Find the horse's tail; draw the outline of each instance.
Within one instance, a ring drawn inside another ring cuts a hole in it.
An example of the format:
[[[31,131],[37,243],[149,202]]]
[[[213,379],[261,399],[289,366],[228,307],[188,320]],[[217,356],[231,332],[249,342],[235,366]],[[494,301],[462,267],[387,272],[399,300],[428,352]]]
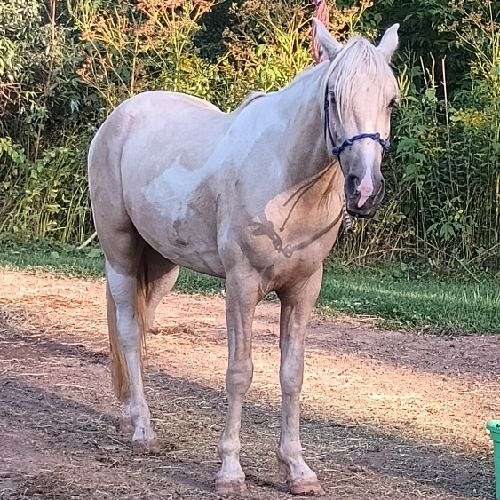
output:
[[[130,396],[130,382],[125,358],[120,343],[117,330],[116,311],[115,303],[110,291],[108,283],[106,291],[107,303],[107,317],[112,367],[112,380],[115,393],[117,398],[121,401],[126,401]],[[142,369],[143,356],[146,352],[146,335],[148,327],[147,312],[148,289],[145,257],[143,253],[137,274],[137,284],[135,298],[135,316],[137,319],[139,330],[141,348],[139,354]]]

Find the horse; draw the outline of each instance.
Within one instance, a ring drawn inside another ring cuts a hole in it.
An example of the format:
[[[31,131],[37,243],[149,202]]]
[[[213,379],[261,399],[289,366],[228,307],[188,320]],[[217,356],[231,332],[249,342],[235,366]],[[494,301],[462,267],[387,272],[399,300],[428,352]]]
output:
[[[281,301],[280,327],[282,418],[277,456],[290,494],[323,494],[317,476],[304,461],[299,435],[299,400],[303,380],[306,325],[320,291],[324,261],[336,241],[344,208],[356,217],[372,217],[385,193],[381,165],[390,132],[391,110],[398,98],[398,87],[389,62],[398,45],[397,24],[387,29],[377,46],[359,36],[340,44],[316,18],[312,23],[326,61],[300,72],[287,86],[275,92],[251,94],[240,106],[228,114],[205,100],[176,92],[158,91],[140,93],[117,106],[98,130],[89,147],[88,172],[93,218],[105,258],[107,310],[114,391],[123,405],[120,424],[135,450],[150,451],[157,447],[142,379],[142,354],[145,335],[153,320],[155,308],[175,284],[180,266],[225,279],[228,347],[226,382],[228,410],[218,449],[222,464],[214,483],[219,494],[238,494],[245,491],[245,476],[239,461],[242,402],[252,380],[252,321],[257,303],[273,290]]]

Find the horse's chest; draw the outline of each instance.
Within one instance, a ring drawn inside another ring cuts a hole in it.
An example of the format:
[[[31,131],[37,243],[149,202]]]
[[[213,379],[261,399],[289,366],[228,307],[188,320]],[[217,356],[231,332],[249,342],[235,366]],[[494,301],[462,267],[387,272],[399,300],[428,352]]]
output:
[[[312,274],[322,263],[327,256],[336,240],[342,217],[342,203],[339,202],[309,213],[302,212],[296,216],[285,217],[281,211],[273,214],[269,213],[256,218],[249,224],[244,240],[244,249],[248,255],[253,266],[258,269],[266,280],[276,285],[280,283]]]
[[[319,176],[286,190],[270,199],[261,212],[253,216],[247,225],[243,238],[244,250],[250,257],[252,264],[273,281],[289,274],[308,275],[319,267],[328,254],[336,240],[343,214],[342,177],[334,170],[325,170]]]

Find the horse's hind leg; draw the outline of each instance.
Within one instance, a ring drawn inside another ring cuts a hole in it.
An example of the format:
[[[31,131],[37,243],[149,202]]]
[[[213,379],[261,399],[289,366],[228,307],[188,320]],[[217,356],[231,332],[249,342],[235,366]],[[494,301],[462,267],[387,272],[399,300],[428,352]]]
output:
[[[153,323],[154,319],[155,311],[162,298],[171,291],[179,275],[179,266],[164,258],[157,252],[147,245],[143,252],[144,276],[146,296],[146,320],[145,331],[147,332]],[[134,434],[134,429],[132,422],[131,408],[132,404],[130,397],[124,404],[120,421],[120,428],[123,435],[129,437]]]
[[[147,305],[147,330],[151,327],[154,321],[155,310],[164,296],[170,292],[175,284],[179,274],[179,266],[165,258],[151,247],[147,244],[144,250],[145,277],[147,284],[147,295],[146,299]]]
[[[133,430],[132,443],[136,449],[154,449],[156,445],[155,436],[151,426],[149,409],[145,399],[142,375],[142,346],[145,333],[145,323],[143,319],[145,315],[144,304],[140,299],[141,295],[139,270],[141,257],[142,250],[139,238],[133,233],[115,234],[113,250],[103,245],[106,257],[108,316],[108,326],[112,358],[112,377],[116,395],[124,406],[122,421],[125,428],[130,421],[131,428],[123,430]]]
[[[179,272],[179,266],[164,258],[157,252],[147,245],[146,245],[143,251],[143,256],[142,263],[144,267],[143,274],[144,287],[146,307],[145,322],[145,332],[147,332],[154,322],[154,317],[155,311],[164,296],[170,292],[176,282]],[[120,421],[121,432],[127,437],[132,436],[134,432],[134,428],[132,424],[131,407],[130,397],[124,404]]]
[[[123,423],[132,431],[132,442],[136,447],[150,449],[155,445],[155,437],[151,427],[149,410],[145,399],[142,376],[142,348],[148,324],[151,320],[152,303],[148,307],[148,288],[154,289],[155,285],[148,286],[146,261],[148,256],[147,247],[133,225],[126,209],[123,197],[121,162],[123,146],[132,123],[132,118],[119,106],[108,118],[94,138],[89,151],[88,169],[90,193],[95,224],[106,259],[108,315],[108,326],[112,356],[112,370],[114,387],[118,398],[124,405]]]
[[[107,253],[106,270],[108,282],[108,321],[113,361],[113,382],[117,396],[123,403],[123,411],[121,419],[122,432],[132,434],[132,444],[135,449],[148,451],[156,448],[155,435],[151,426],[149,409],[145,398],[142,374],[142,349],[146,332],[152,321],[155,308],[163,295],[169,291],[175,282],[178,272],[177,266],[162,257],[147,246],[135,232],[114,237],[113,251]]]

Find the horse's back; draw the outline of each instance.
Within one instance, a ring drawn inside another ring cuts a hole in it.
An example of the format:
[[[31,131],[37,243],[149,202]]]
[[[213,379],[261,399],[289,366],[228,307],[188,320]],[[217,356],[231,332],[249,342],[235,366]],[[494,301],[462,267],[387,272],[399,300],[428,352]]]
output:
[[[140,176],[143,178],[156,175],[169,166],[170,160],[180,163],[190,170],[200,166],[226,129],[229,122],[229,116],[210,103],[194,97],[172,92],[145,92],[125,102],[123,112],[134,122],[123,147],[122,164],[122,176],[134,178],[140,166]]]
[[[145,134],[149,137],[153,136],[162,143],[172,142],[175,137],[187,132],[195,133],[198,140],[202,139],[199,133],[198,126],[210,121],[210,130],[217,129],[219,124],[223,126],[227,123],[229,115],[225,113],[208,101],[182,93],[165,91],[146,91],[124,101],[113,110],[101,126],[91,142],[89,153],[89,170],[94,168],[94,154],[99,150],[107,149],[106,153],[117,150],[121,157],[121,148],[129,140]]]
[[[227,128],[230,121],[230,115],[224,113],[208,101],[177,92],[151,91],[139,94],[125,101],[116,107],[101,126],[91,142],[88,158],[89,179],[92,197],[108,180],[124,191],[130,189],[134,191],[158,176],[169,168],[181,165],[189,172],[202,168],[207,157]]]
[[[230,124],[230,116],[206,101],[182,94],[170,92],[146,92],[129,99],[115,109],[101,127],[93,141],[89,155],[89,176],[94,217],[98,211],[119,221],[120,215],[131,223],[150,245],[164,255],[180,263],[194,267],[199,259],[198,251],[209,254],[200,270],[216,274],[220,272],[220,263],[216,255],[215,201],[209,186],[213,179],[213,163],[208,160]]]

